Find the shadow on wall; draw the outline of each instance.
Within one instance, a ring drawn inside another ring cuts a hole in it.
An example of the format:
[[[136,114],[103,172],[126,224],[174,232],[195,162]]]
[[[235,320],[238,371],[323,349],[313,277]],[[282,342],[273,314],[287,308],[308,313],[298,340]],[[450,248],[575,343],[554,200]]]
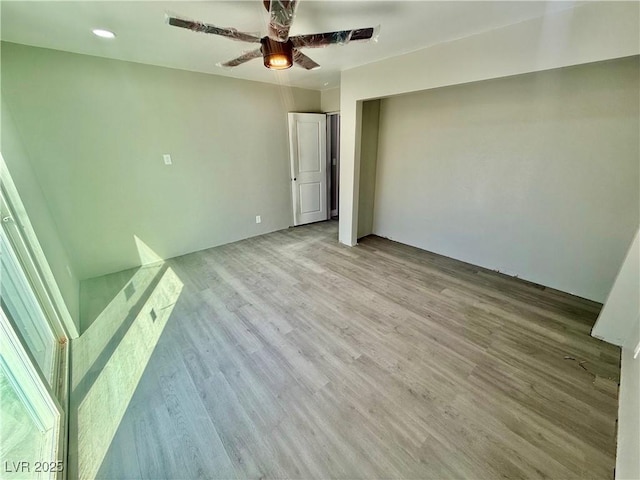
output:
[[[82,287],[85,303],[81,310],[81,336],[72,342],[71,354],[72,358],[70,406],[69,478],[95,478],[100,468],[137,387],[183,288],[183,283],[165,262],[160,261],[133,269],[84,282]],[[147,246],[142,261],[148,261],[152,252]],[[136,238],[138,245],[144,244],[140,239]]]

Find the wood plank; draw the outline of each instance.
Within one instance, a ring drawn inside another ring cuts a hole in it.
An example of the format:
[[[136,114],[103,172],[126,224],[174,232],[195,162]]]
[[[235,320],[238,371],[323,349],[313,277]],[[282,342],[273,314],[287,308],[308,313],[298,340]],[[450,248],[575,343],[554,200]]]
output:
[[[136,389],[98,474],[103,478],[569,478],[613,478],[620,350],[588,335],[602,305],[371,235],[353,249],[337,244],[337,223],[326,222],[277,232],[171,259],[166,265],[182,283],[182,291]],[[116,295],[117,286],[136,273],[130,271],[86,282],[82,290],[94,337],[101,323],[117,324],[116,312],[97,312]],[[90,439],[90,422],[86,418],[82,425],[72,425],[71,431]],[[87,371],[91,365],[76,365],[75,372]],[[108,346],[110,337],[95,341]],[[71,398],[76,406],[83,398]]]

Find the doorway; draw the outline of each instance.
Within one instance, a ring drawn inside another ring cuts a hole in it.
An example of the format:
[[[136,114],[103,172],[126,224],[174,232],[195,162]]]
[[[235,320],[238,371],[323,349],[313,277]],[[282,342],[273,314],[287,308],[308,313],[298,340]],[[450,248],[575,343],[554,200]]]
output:
[[[328,195],[330,219],[337,219],[339,212],[339,174],[340,152],[339,148],[340,144],[340,116],[339,112],[336,112],[327,114],[327,135],[328,183],[329,190]]]
[[[293,212],[293,225],[297,226],[315,222],[328,220],[327,184],[326,127],[326,118],[325,114],[301,113],[288,113],[291,169],[291,184]]]
[[[326,114],[302,113],[288,113],[291,187],[293,214],[292,225],[297,226],[337,218],[339,210],[339,139],[340,117],[338,112]]]

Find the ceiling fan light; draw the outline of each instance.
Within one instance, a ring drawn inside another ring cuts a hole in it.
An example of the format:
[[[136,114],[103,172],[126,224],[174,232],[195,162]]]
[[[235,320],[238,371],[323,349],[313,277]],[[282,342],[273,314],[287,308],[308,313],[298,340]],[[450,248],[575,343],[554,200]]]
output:
[[[272,40],[268,37],[261,38],[264,66],[270,69],[277,70],[289,69],[293,63],[293,47],[290,41],[284,42],[280,42]]]
[[[267,68],[273,69],[277,70],[290,68],[292,65],[291,61],[286,55],[282,54],[274,54],[268,57],[268,63]]]

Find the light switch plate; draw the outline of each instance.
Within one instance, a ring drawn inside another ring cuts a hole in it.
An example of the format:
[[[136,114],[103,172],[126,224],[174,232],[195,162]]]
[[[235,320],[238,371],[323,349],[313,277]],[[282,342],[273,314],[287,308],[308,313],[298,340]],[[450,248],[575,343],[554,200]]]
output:
[[[164,153],[163,158],[165,165],[171,165],[172,163],[171,157],[170,154],[165,154]]]

